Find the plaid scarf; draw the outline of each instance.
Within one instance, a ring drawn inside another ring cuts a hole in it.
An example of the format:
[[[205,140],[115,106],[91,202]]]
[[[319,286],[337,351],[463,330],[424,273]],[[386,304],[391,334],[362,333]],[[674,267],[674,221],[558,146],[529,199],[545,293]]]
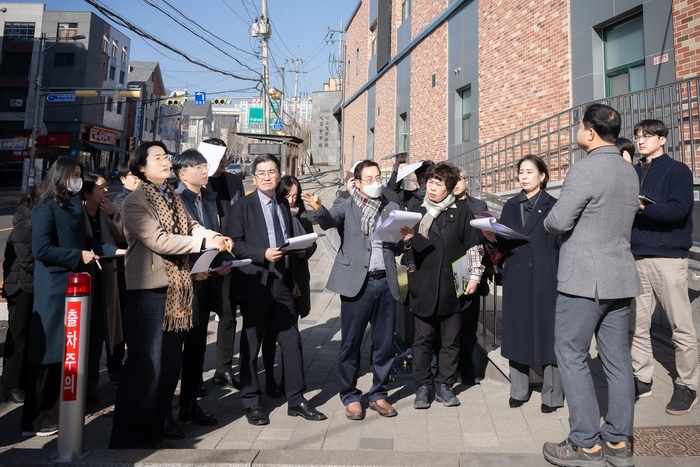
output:
[[[381,198],[367,198],[361,195],[358,189],[355,189],[353,196],[353,200],[362,211],[361,228],[366,235],[370,234],[381,205]]]
[[[185,331],[192,328],[192,312],[193,288],[188,255],[162,255],[165,264],[168,283],[164,320],[162,327],[164,331]],[[177,235],[188,235],[188,226],[187,217],[183,203],[172,187],[166,184],[165,189],[161,189],[151,182],[141,182],[143,192],[156,210],[161,225],[167,233]]]

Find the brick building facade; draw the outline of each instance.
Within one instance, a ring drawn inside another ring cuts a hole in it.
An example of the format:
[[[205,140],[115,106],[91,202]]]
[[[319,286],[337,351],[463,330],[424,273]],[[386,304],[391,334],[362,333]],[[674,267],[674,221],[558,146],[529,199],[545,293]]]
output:
[[[555,115],[589,102],[664,85],[700,75],[700,0],[543,0],[536,2],[507,2],[492,0],[361,0],[346,28],[346,55],[343,127],[343,161],[345,168],[364,158],[376,159],[384,169],[392,165],[391,154],[407,151],[409,162],[425,159],[439,161],[454,158]],[[479,155],[473,165],[502,164],[504,156],[512,163],[526,151],[521,148],[489,158]],[[482,176],[481,184],[493,191],[512,189],[512,184]],[[556,162],[554,181],[564,177],[568,162]],[[576,138],[566,137],[557,141],[567,145]],[[533,126],[528,137],[542,129]]]

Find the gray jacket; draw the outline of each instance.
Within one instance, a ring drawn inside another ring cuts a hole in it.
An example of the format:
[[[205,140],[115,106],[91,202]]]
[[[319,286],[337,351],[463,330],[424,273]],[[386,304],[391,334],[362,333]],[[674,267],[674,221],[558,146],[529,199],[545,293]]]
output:
[[[631,229],[638,206],[639,183],[633,167],[623,159],[615,146],[603,146],[595,149],[570,168],[558,200],[545,220],[544,225],[550,235],[561,235],[563,242],[560,252],[558,275],[558,292],[583,297],[606,299],[628,298],[640,295],[643,291],[630,246]]]
[[[366,279],[370,262],[371,244],[369,236],[363,233],[361,229],[362,212],[353,199],[354,198],[336,198],[330,210],[324,208],[320,215],[314,215],[323,231],[336,226],[341,239],[341,244],[336,256],[326,288],[331,291],[347,297],[354,297],[359,294]],[[400,297],[396,269],[395,257],[397,249],[395,244],[384,242],[383,247],[383,254],[388,284],[393,297],[398,300]],[[397,204],[383,198],[380,210],[380,218],[377,222],[385,220],[391,211],[399,209]]]

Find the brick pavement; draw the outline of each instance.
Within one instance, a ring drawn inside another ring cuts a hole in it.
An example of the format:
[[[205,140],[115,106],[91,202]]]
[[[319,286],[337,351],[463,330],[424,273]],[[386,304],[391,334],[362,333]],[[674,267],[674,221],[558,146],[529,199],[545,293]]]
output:
[[[390,385],[390,399],[400,414],[387,420],[369,410],[364,421],[347,421],[337,393],[337,356],[340,342],[339,297],[324,289],[334,253],[329,237],[320,231],[321,239],[317,253],[310,259],[312,300],[311,314],[300,322],[308,387],[307,398],[328,416],[328,421],[312,422],[287,416],[285,400],[263,397],[263,408],[270,413],[271,425],[255,428],[246,422],[237,392],[211,385],[215,364],[216,322],[210,321],[205,368],[205,385],[210,394],[199,401],[203,408],[218,417],[219,425],[212,427],[201,427],[191,423],[184,426],[186,439],[168,442],[167,449],[156,451],[106,451],[112,420],[110,413],[116,387],[108,383],[103,370],[99,391],[100,403],[86,419],[85,439],[91,454],[84,461],[90,465],[438,465],[490,465],[527,467],[546,464],[541,455],[542,442],[564,440],[568,426],[568,410],[564,408],[547,415],[541,413],[539,395],[535,392],[530,401],[517,410],[508,408],[509,387],[502,382],[488,378],[476,386],[457,385],[456,391],[462,403],[458,408],[447,408],[435,403],[429,410],[414,410],[410,375],[400,375]],[[19,424],[21,408],[11,404],[0,404],[0,465],[49,465],[48,457],[56,448],[56,438],[21,438]],[[676,417],[665,414],[664,408],[673,390],[667,368],[672,368],[673,352],[658,345],[655,349],[657,361],[653,396],[636,403],[635,426],[642,427],[700,425],[700,410],[696,407],[688,416]],[[698,458],[638,458],[637,466],[657,465],[698,466]],[[370,389],[371,381],[368,365],[370,341],[367,337],[362,348],[362,368],[358,386],[364,390]],[[313,180],[305,180],[305,189],[318,191],[327,206],[335,195],[335,187],[322,187]],[[599,359],[592,359],[597,385],[602,396],[606,391]]]

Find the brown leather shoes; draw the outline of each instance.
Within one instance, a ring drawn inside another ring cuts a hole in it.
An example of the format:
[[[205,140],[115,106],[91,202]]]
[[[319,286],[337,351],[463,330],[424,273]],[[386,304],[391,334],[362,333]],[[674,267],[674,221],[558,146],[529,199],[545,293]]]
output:
[[[361,403],[357,401],[349,403],[345,407],[345,413],[346,417],[350,420],[363,420],[365,417],[365,412],[362,407]]]
[[[380,416],[387,417],[393,417],[397,415],[397,412],[391,404],[385,399],[381,399],[370,403],[369,408],[377,412]]]

